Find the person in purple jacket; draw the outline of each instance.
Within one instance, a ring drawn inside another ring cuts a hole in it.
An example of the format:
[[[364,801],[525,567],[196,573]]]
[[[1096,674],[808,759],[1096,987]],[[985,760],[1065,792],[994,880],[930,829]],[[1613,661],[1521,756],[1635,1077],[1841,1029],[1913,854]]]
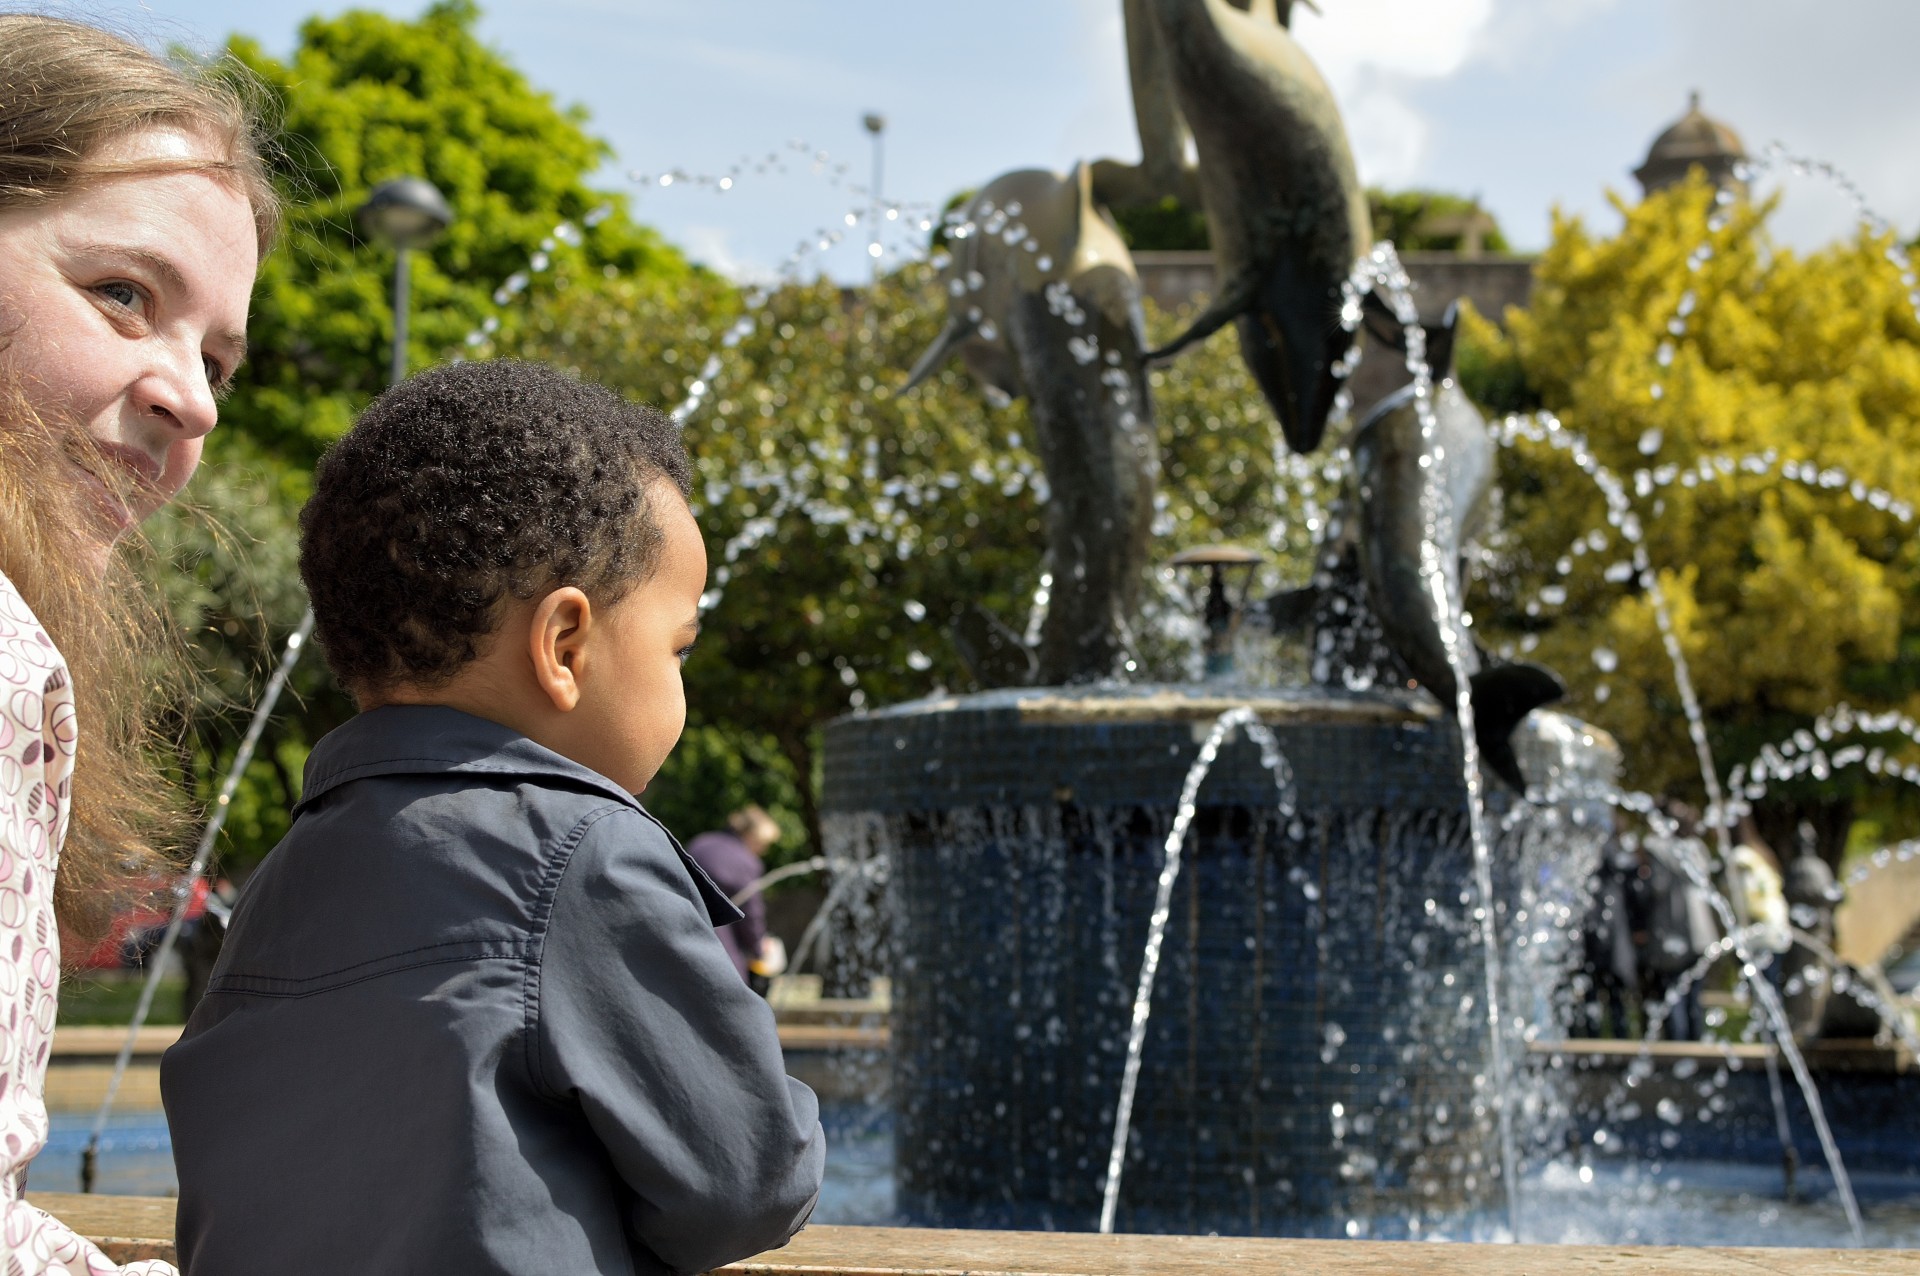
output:
[[[757,991],[764,991],[763,980],[768,971],[763,961],[768,938],[764,900],[758,891],[749,891],[764,874],[764,856],[780,838],[780,827],[763,808],[752,804],[728,816],[728,830],[704,833],[689,841],[686,851],[744,913],[742,920],[716,930],[742,978]]]

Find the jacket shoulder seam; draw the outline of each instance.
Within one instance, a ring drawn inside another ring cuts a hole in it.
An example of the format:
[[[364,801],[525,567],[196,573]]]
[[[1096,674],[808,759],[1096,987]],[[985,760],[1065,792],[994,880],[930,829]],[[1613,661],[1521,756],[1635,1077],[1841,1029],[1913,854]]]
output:
[[[526,1068],[535,1091],[553,1102],[564,1102],[564,1097],[549,1081],[542,1056],[540,1014],[544,974],[545,947],[560,882],[578,849],[594,825],[623,811],[640,813],[625,804],[611,802],[584,815],[564,838],[560,839],[542,872],[541,881],[530,911],[529,924],[531,954],[523,979],[523,1026]]]
[[[530,940],[463,940],[423,946],[309,976],[269,976],[230,971],[217,976],[209,982],[208,995],[227,993],[294,998],[314,995],[423,966],[482,960],[528,960],[535,952]]]

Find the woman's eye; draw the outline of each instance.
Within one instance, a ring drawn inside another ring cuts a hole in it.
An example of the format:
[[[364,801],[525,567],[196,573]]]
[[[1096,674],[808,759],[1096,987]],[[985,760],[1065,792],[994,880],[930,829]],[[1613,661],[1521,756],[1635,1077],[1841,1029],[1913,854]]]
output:
[[[676,655],[681,665],[685,664],[695,649],[695,644],[690,644],[676,651]]]
[[[144,294],[136,285],[123,281],[111,281],[97,286],[95,291],[106,299],[123,308],[131,310],[138,309],[144,299]]]
[[[220,363],[211,357],[204,357],[203,363],[206,379],[209,386],[216,391],[224,388],[225,373]]]

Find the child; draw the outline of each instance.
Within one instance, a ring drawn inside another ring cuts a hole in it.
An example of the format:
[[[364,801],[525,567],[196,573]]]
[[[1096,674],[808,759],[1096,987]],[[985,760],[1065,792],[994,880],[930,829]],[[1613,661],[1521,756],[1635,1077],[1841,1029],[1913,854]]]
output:
[[[659,414],[537,365],[501,361],[452,365],[385,393],[323,459],[301,521],[301,566],[330,668],[363,711],[314,747],[291,831],[247,884],[206,996],[163,1064],[162,1085],[179,1175],[178,1239],[183,1268],[201,1276],[236,1274],[700,1272],[784,1243],[806,1221],[821,1182],[824,1151],[814,1094],[786,1076],[770,1010],[741,982],[712,928],[741,916],[636,800],[676,742],[685,720],[680,667],[694,640],[707,562],[686,498],[692,473],[673,424]]]

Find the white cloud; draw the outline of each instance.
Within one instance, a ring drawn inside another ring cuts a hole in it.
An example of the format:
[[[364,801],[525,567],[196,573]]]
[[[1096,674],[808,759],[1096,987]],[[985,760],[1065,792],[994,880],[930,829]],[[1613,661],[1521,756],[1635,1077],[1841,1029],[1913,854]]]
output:
[[[1505,73],[1543,60],[1569,31],[1619,6],[1623,0],[1552,0],[1548,4],[1537,0],[1497,0],[1497,13],[1479,28],[1469,61],[1474,65]]]
[[[1492,17],[1495,0],[1328,0],[1319,15],[1303,6],[1296,8],[1293,29],[1302,45],[1308,49],[1337,93],[1354,87],[1366,72],[1417,78],[1445,77],[1460,69],[1474,48],[1478,35]]]
[[[1467,64],[1494,12],[1495,0],[1340,0],[1325,4],[1319,16],[1302,6],[1294,10],[1293,31],[1321,70],[1341,107],[1363,181],[1402,186],[1420,177],[1430,138],[1430,126],[1410,98],[1419,83],[1453,77]]]

